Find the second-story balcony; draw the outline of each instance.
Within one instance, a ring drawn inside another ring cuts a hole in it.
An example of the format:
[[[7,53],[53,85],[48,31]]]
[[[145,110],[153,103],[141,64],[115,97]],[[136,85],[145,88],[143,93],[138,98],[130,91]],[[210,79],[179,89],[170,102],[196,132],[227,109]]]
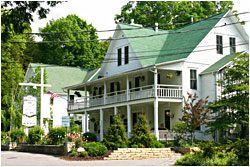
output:
[[[124,90],[107,93],[106,95],[104,94],[93,96],[89,96],[86,98],[84,98],[69,102],[69,110],[77,110],[82,109],[99,106],[117,103],[136,100],[158,97],[159,98],[165,98],[178,99],[182,98],[182,86],[180,85],[170,85],[158,84],[157,87],[157,91],[155,91],[155,89],[154,85],[148,85],[140,87],[134,88],[128,90]],[[157,92],[157,95],[155,95],[155,92]]]

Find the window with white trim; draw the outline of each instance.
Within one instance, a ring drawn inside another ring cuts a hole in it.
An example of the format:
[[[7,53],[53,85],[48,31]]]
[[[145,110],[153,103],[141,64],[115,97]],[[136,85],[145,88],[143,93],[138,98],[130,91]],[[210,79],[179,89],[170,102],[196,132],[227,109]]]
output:
[[[190,88],[193,89],[197,89],[197,71],[192,69],[190,71]]]
[[[218,35],[216,35],[216,45],[217,53],[219,54],[223,54],[223,40],[222,36]]]
[[[237,52],[236,51],[236,46],[235,42],[236,44],[236,39],[234,37],[230,37],[229,39],[230,43],[230,54],[233,53]]]
[[[120,48],[117,50],[118,54],[118,58],[117,56],[118,60],[117,62],[119,63],[116,65],[121,66],[122,64],[122,49]]]

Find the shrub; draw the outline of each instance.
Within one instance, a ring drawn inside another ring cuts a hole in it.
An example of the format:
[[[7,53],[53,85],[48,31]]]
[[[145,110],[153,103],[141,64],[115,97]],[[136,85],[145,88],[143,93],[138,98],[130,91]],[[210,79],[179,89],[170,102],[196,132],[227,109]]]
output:
[[[51,140],[48,138],[43,138],[40,142],[41,145],[50,145],[51,144]]]
[[[72,151],[71,156],[76,156],[78,153],[76,151]]]
[[[156,136],[155,136],[151,134],[150,135],[150,131],[148,123],[146,119],[145,115],[141,114],[138,117],[138,121],[135,125],[132,131],[132,137],[130,139],[130,143],[131,145],[135,144],[139,146],[137,147],[149,147],[154,144],[154,143],[156,140]]]
[[[84,151],[80,152],[80,157],[88,157],[88,152],[87,151]]]
[[[238,157],[239,159],[244,160],[249,160],[249,141],[245,139],[240,139],[238,138],[236,142],[228,141],[227,144],[228,142],[227,147],[227,151],[231,151],[235,152],[235,153]]]
[[[84,141],[80,138],[78,138],[75,143],[75,147],[78,148],[81,146],[82,146],[83,142]]]
[[[10,136],[10,132],[1,132],[1,144],[8,144],[11,140]]]
[[[18,142],[18,138],[21,137],[25,137],[26,135],[22,129],[14,129],[10,131],[11,140],[15,142]]]
[[[65,128],[63,127],[58,127],[56,128],[51,128],[48,134],[48,136],[51,140],[52,144],[56,145],[57,144],[62,144],[64,140],[65,136]]]
[[[139,148],[138,145],[134,144],[130,146],[132,147],[130,148]]]
[[[202,141],[199,143],[199,147],[203,152],[204,156],[206,156],[210,157],[215,154],[217,150],[216,147],[214,140],[213,139],[210,143],[209,139],[208,139],[204,141]]]
[[[128,143],[128,138],[126,136],[126,131],[122,121],[121,122],[120,114],[116,114],[118,115],[114,116],[114,122],[110,127],[105,135],[103,139],[104,144],[108,147],[108,149],[114,150],[120,147],[125,144],[126,146]]]
[[[97,137],[94,133],[88,132],[87,132],[83,134],[83,136],[86,140],[87,138],[87,141],[97,141]]]
[[[44,135],[44,131],[38,126],[37,126],[33,128],[29,131],[29,140],[31,144],[35,144],[35,143],[40,141],[41,140],[41,136]]]
[[[95,156],[93,157],[98,156],[104,155],[107,151],[107,147],[103,144],[98,142],[96,143],[85,143],[83,144],[83,148],[85,148],[90,156]]]
[[[166,146],[159,141],[155,141],[154,144],[151,145],[151,148],[164,148]]]
[[[72,152],[76,152],[76,148],[72,148],[71,151]]]

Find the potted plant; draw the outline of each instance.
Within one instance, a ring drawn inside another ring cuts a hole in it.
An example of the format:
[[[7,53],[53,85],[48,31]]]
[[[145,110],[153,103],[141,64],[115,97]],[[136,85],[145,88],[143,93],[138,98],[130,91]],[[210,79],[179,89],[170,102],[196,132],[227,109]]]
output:
[[[172,75],[174,74],[170,73],[166,75],[166,78],[170,79],[174,76]]]

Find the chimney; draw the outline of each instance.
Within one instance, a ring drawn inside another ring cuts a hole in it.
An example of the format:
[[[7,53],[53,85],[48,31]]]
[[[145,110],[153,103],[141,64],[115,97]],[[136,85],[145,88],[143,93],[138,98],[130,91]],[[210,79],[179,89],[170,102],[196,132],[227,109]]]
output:
[[[158,32],[158,23],[155,23],[155,32]]]
[[[191,16],[191,24],[193,24],[193,18],[194,18],[192,14]]]
[[[134,19],[131,19],[131,25],[134,25]]]

